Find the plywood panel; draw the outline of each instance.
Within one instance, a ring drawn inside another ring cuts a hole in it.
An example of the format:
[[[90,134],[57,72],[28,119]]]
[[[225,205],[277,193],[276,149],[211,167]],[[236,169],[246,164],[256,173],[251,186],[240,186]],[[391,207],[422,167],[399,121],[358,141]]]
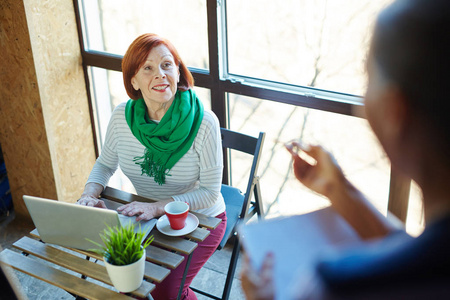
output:
[[[93,137],[83,71],[81,63],[81,56],[73,4],[71,0],[52,1],[32,0],[24,0],[33,53],[45,123],[52,161],[59,200],[73,202],[77,200],[82,192],[89,173],[95,160]]]
[[[23,193],[71,202],[79,197],[95,160],[94,146],[77,32],[72,0],[49,1],[27,0],[6,0],[0,2],[0,139],[10,182],[15,210],[20,215],[28,215],[22,199]]]
[[[22,194],[32,194],[52,198],[56,198],[56,189],[47,136],[45,129],[44,118],[39,93],[39,89],[34,64],[23,2],[15,0],[1,1],[0,8],[1,35],[0,42],[0,92],[0,141],[7,169],[15,210],[18,215],[27,215],[26,209],[22,199]]]

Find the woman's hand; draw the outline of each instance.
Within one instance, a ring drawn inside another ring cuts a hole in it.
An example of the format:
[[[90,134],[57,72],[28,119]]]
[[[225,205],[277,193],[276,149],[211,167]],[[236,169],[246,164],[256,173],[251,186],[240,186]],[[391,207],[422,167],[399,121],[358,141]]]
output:
[[[136,201],[129,204],[118,207],[117,209],[122,215],[131,216],[137,216],[136,221],[153,219],[153,218],[162,216],[164,213],[164,206],[174,200],[168,200],[164,201],[159,201],[151,203],[141,202]]]
[[[77,204],[82,205],[94,207],[103,208],[107,208],[103,200],[101,200],[91,195],[86,195],[84,193],[78,201]]]
[[[345,182],[345,178],[340,168],[332,155],[320,146],[310,146],[306,147],[295,141],[286,144],[285,147],[291,153],[293,160],[293,167],[296,178],[307,187],[314,191],[327,197],[329,197],[335,188]],[[297,149],[304,152],[311,158],[315,160],[315,164],[310,163],[299,156]]]
[[[99,184],[95,183],[88,183],[85,187],[84,191],[80,198],[77,202],[77,204],[82,205],[94,207],[105,208],[107,208],[103,200],[98,199],[100,195],[103,190],[103,186]]]
[[[273,256],[270,252],[265,258],[261,269],[258,273],[251,267],[249,259],[247,255],[244,255],[244,259],[243,266],[241,272],[242,288],[247,300],[273,300],[274,296],[273,271]]]

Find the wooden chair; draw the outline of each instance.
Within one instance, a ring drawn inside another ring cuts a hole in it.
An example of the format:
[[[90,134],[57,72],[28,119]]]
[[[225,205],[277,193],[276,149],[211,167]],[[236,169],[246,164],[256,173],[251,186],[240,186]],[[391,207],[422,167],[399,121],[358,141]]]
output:
[[[248,181],[245,193],[243,193],[238,189],[229,185],[222,184],[221,192],[225,201],[227,218],[227,227],[223,238],[217,249],[220,251],[231,237],[235,237],[234,244],[228,270],[222,297],[220,298],[204,291],[191,287],[192,290],[203,295],[213,299],[220,299],[227,300],[229,296],[240,250],[240,244],[236,230],[238,223],[247,221],[256,214],[260,220],[264,216],[259,183],[259,177],[256,175],[262,150],[265,134],[261,132],[257,138],[222,128],[221,127],[222,144],[224,151],[224,155],[231,150],[243,152],[253,156],[253,160],[249,174]]]

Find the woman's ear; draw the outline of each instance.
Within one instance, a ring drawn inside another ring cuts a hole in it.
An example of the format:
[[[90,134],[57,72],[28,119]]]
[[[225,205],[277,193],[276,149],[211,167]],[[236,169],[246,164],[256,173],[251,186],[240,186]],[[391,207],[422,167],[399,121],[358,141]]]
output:
[[[139,89],[139,87],[136,79],[134,78],[136,77],[132,77],[131,82],[132,85],[135,90],[138,91]]]

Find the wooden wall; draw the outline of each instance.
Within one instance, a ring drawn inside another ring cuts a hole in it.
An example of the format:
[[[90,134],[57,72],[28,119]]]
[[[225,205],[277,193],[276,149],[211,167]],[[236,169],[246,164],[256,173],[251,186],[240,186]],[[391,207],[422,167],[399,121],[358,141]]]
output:
[[[55,0],[51,1],[33,0],[1,0],[0,8],[0,140],[10,183],[15,210],[18,215],[28,215],[21,197],[26,194],[72,202],[78,200],[95,159],[94,146],[77,32],[72,0]]]

